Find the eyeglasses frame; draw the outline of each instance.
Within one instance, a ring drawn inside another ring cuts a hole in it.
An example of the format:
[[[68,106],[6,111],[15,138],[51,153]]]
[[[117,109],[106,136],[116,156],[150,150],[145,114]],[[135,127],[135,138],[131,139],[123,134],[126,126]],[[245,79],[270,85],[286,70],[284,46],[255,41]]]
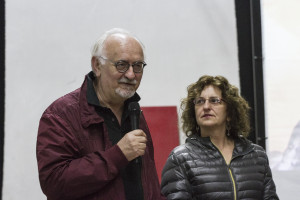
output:
[[[198,106],[202,106],[206,103],[207,99],[210,105],[220,105],[222,101],[226,103],[227,103],[223,98],[217,97],[211,97],[207,98],[199,97],[198,98],[202,98],[205,100],[203,104],[197,104],[196,101],[197,98],[196,98],[194,98],[193,102],[196,107],[196,104]],[[210,102],[209,100],[213,98],[220,100],[215,104]]]
[[[143,61],[137,61],[131,64],[128,62],[124,60],[119,60],[115,62],[107,58],[102,57],[104,56],[99,56],[97,57],[104,59],[102,60],[106,60],[110,62],[116,67],[117,71],[121,73],[125,73],[130,67],[131,65],[133,69],[134,74],[135,73],[142,73],[144,68],[147,64]],[[120,62],[121,61],[129,64],[128,65],[128,66],[126,70],[125,71],[121,70],[120,71],[117,67],[118,62]],[[143,65],[142,70],[140,71],[134,71],[134,67],[133,66],[137,63],[142,63]]]

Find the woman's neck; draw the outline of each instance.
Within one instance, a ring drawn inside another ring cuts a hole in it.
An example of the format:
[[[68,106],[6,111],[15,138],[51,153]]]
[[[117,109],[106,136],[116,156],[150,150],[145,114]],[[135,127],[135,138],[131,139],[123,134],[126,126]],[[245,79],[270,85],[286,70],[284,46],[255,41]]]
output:
[[[224,126],[223,128],[210,130],[206,129],[201,129],[201,136],[206,137],[210,137],[211,142],[216,146],[221,153],[227,165],[229,165],[232,158],[233,151],[234,147],[234,140],[226,136],[225,131],[226,133],[226,129]]]
[[[214,145],[221,149],[225,148],[227,146],[232,146],[233,141],[228,137],[226,135],[226,130],[225,125],[224,127],[216,128],[209,128],[201,129],[201,136],[204,137],[210,137],[210,138]]]

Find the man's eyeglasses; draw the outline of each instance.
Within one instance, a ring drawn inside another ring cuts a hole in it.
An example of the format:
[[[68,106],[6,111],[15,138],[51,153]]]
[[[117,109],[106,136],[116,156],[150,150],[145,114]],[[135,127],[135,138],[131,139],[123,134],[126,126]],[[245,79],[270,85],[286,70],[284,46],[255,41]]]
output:
[[[110,62],[116,67],[117,71],[121,73],[125,73],[129,68],[131,65],[133,68],[133,72],[136,73],[140,73],[144,70],[143,69],[147,64],[143,61],[139,61],[135,62],[130,65],[130,63],[126,61],[122,60],[121,60],[114,62],[108,59],[101,56],[98,56],[101,58]]]
[[[208,100],[208,102],[212,105],[217,105],[221,104],[222,101],[227,102],[221,98],[217,97],[211,97],[206,99],[202,97],[197,97],[199,98],[195,98],[193,102],[194,102],[195,105],[199,105],[201,106],[205,104],[206,100]]]

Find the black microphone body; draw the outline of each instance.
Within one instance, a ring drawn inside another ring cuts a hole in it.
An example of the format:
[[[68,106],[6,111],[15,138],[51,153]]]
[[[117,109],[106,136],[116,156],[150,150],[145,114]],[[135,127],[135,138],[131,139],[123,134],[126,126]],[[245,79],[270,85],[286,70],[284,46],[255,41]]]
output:
[[[141,112],[140,107],[138,103],[139,102],[133,102],[129,103],[128,109],[130,114],[131,129],[134,130],[139,129],[140,114]]]
[[[130,116],[131,129],[134,130],[139,129],[140,116],[141,112],[140,107],[138,102],[131,102],[130,104],[129,102],[128,108]],[[138,158],[134,159],[134,162],[138,164],[141,163],[141,157],[136,157]]]

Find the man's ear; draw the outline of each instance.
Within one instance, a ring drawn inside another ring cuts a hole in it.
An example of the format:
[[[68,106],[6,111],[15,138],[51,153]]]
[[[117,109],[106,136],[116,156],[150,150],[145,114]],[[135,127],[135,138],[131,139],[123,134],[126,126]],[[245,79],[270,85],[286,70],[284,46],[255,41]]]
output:
[[[95,76],[98,77],[100,76],[101,70],[101,64],[97,57],[92,57],[91,61],[92,69],[93,71]]]

